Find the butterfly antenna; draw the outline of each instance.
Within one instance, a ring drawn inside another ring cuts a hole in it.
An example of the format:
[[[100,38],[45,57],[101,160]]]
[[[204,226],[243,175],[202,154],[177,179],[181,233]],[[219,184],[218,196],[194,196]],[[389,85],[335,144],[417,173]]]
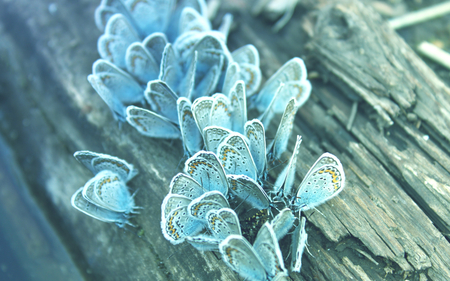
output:
[[[289,161],[287,160],[282,161],[278,159],[276,159],[272,160],[272,164],[273,163],[276,161],[277,161],[280,163],[276,165],[269,169],[268,172],[269,172],[274,169],[282,165],[287,163]]]
[[[135,196],[140,189],[139,187],[132,195],[130,199],[130,202],[133,202],[133,205],[131,209],[132,209],[131,213],[135,214],[139,214],[140,213],[133,210],[135,209],[144,209],[144,207],[139,206],[135,206],[134,204],[134,200],[133,200]]]
[[[314,210],[318,212],[324,217],[326,218],[326,214],[325,216],[321,211],[314,207]]]
[[[139,188],[132,194],[131,199],[133,199],[137,193],[141,188]],[[140,206],[140,208],[141,208],[141,207]]]
[[[239,208],[245,201],[250,195],[247,195],[247,197],[241,201],[238,205],[239,206],[236,206],[235,210],[239,209]]]
[[[136,228],[136,225],[133,224],[128,221],[127,220],[126,224]]]
[[[286,260],[290,257],[291,253],[291,247],[289,247],[289,250],[285,259]]]
[[[308,242],[306,242],[305,247],[309,254],[314,258],[316,257],[310,252],[308,245]]]
[[[184,160],[186,156],[189,156],[185,154],[187,153],[185,151],[185,153],[181,159],[180,160],[177,166],[178,171],[180,169],[180,165],[185,161],[182,160]]]
[[[170,254],[167,258],[168,261],[175,253],[171,253],[173,254]]]

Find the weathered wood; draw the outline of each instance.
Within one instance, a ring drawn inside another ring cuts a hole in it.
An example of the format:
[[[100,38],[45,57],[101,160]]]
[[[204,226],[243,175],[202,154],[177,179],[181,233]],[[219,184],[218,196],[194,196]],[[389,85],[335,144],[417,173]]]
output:
[[[332,117],[321,121],[326,113],[319,108],[305,106],[301,114],[307,122],[312,118],[323,124],[319,128],[326,131],[325,136],[335,135],[340,137],[328,140],[346,151],[349,156],[347,165],[357,178],[350,180],[355,198],[346,201],[345,195],[349,194],[351,186],[340,196],[349,206],[346,213],[339,214],[339,219],[352,236],[359,238],[373,255],[386,257],[399,265],[402,270],[418,272],[425,270],[430,280],[446,280],[450,274],[449,265],[444,261],[450,252],[448,241],[439,232],[448,233],[450,188],[449,175],[449,155],[445,148],[448,142],[449,90],[397,34],[388,28],[378,15],[369,8],[356,1],[340,1],[342,2],[320,9],[316,20],[303,26],[314,26],[308,54],[325,69],[339,79],[331,79],[333,85],[345,90],[349,95],[358,95],[379,113],[378,104],[391,117],[395,124],[383,133],[369,119],[371,110],[364,106],[360,107],[354,126],[351,130],[352,138],[346,142],[342,128],[336,125]],[[321,86],[313,88],[320,102],[342,125],[347,123],[350,110],[350,101],[342,97],[342,93]],[[416,123],[406,121],[408,112],[414,112],[422,122],[428,124],[425,133],[416,128]],[[349,220],[344,219],[349,213],[356,217]],[[309,126],[319,126],[315,120]],[[394,108],[400,109],[397,113],[389,110]],[[341,212],[333,208],[332,212]]]
[[[31,196],[28,187],[24,181],[24,177],[19,169],[11,152],[2,138],[0,138],[0,157],[2,161],[0,165],[1,190],[0,203],[0,244],[1,254],[0,261],[1,267],[0,280],[69,280],[78,281],[83,279],[78,269],[70,258],[74,256],[74,251],[68,252],[61,241],[61,237],[56,233]]]
[[[373,107],[388,125],[392,124],[391,119],[405,117],[409,113],[415,114],[431,130],[430,134],[445,138],[447,143],[450,139],[450,91],[430,69],[392,29],[372,10],[358,1],[338,1],[342,2],[322,9],[311,33],[310,52],[322,65],[356,94]]]
[[[449,233],[450,221],[449,154],[444,143],[449,141],[447,96],[448,90],[396,34],[386,29],[382,20],[370,10],[356,2],[341,1],[336,5],[316,10],[317,20],[302,23],[314,30],[307,53],[303,52],[307,38],[300,28],[302,19],[297,16],[278,36],[267,32],[270,25],[259,18],[254,19],[240,6],[238,10],[223,4],[218,16],[227,9],[234,12],[237,24],[229,39],[230,50],[252,42],[260,51],[263,74],[266,78],[292,56],[308,56],[308,70],[316,69],[323,78],[329,72],[340,79],[327,84],[314,80],[313,96],[299,112],[294,133],[303,136],[300,158],[298,183],[318,156],[327,150],[334,153],[342,160],[347,176],[347,186],[339,196],[315,210],[307,212],[309,240],[301,274],[290,274],[294,280],[397,280],[405,276],[414,281],[424,275],[430,280],[446,280],[450,274],[450,245],[443,235]],[[93,12],[99,1],[57,1],[57,12],[50,13],[48,8],[52,1],[2,0],[0,4],[0,43],[0,60],[1,132],[14,152],[31,193],[67,248],[84,278],[94,280],[242,280],[235,273],[225,266],[218,255],[198,252],[188,245],[173,246],[163,238],[160,228],[160,205],[172,177],[179,171],[183,150],[180,142],[145,138],[125,123],[119,129],[106,106],[86,81],[93,62],[97,57],[96,41],[100,33],[94,26]],[[134,190],[140,188],[135,202],[145,209],[131,221],[138,227],[121,229],[114,225],[99,222],[76,211],[70,205],[70,196],[93,175],[72,157],[73,152],[83,149],[116,155],[136,165],[141,173],[128,184]],[[350,132],[345,130],[352,101],[346,97],[347,93],[362,97],[357,118]],[[380,105],[379,113],[395,123],[382,133],[370,115],[375,105]],[[406,120],[406,113],[414,113],[427,127],[425,132]],[[267,134],[273,137],[276,125],[275,121]],[[336,86],[344,86],[348,93],[336,90]],[[270,175],[277,177],[275,168]],[[379,60],[370,60],[376,54]]]
[[[321,258],[328,259],[328,263],[317,262],[317,253],[323,249],[311,240],[309,249],[314,257],[307,255],[307,259],[317,268],[304,267],[302,273],[312,279],[319,278],[313,272],[318,269],[326,280],[346,280],[351,273],[358,279],[365,280],[367,276],[373,280],[397,278],[402,274],[414,279],[426,276],[431,280],[444,280],[448,278],[450,268],[446,261],[450,250],[449,243],[442,234],[448,233],[449,205],[449,165],[448,142],[445,138],[448,112],[447,102],[449,90],[396,33],[385,27],[384,21],[369,8],[356,1],[328,1],[329,7],[322,0],[317,11],[312,11],[310,17],[293,23],[282,37],[301,36],[292,34],[301,26],[307,30],[311,36],[308,49],[304,52],[309,70],[318,70],[321,76],[329,79],[330,83],[324,84],[314,80],[313,97],[300,111],[297,120],[299,130],[293,132],[304,136],[301,155],[305,158],[305,166],[300,168],[300,175],[304,176],[309,166],[324,149],[337,154],[346,167],[347,187],[336,199],[318,208],[323,216],[314,211],[307,214],[310,221],[317,226],[328,239],[353,250],[343,255],[332,249],[340,246],[331,246]],[[352,101],[356,96],[370,105],[361,102],[356,121],[349,133],[344,128],[348,121]],[[259,50],[285,48],[289,55],[302,54],[283,46],[285,41],[266,40],[258,46]],[[383,132],[379,130],[379,119],[373,122],[373,111],[384,114],[384,120],[393,120],[393,126]],[[416,125],[433,122],[435,118],[442,122],[417,129]],[[415,113],[418,118],[411,122],[407,113]],[[423,112],[423,108],[433,109],[433,114]],[[378,105],[389,105],[385,108],[372,109]],[[360,254],[361,249],[374,261]],[[358,239],[363,244],[355,243],[354,238]],[[390,108],[398,108],[388,114]],[[356,269],[355,264],[362,267]],[[310,143],[317,140],[318,144]]]

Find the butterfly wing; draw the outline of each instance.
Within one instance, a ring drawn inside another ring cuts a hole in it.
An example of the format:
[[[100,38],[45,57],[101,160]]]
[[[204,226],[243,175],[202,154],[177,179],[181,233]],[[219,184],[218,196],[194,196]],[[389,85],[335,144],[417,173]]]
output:
[[[244,127],[247,120],[247,109],[246,98],[245,85],[242,80],[237,81],[231,90],[229,97],[231,109],[231,129],[236,132],[243,134],[244,132]]]
[[[269,208],[270,200],[266,193],[258,183],[254,180],[244,175],[227,175],[229,183],[229,189],[230,197],[237,201],[237,205],[244,203],[252,208],[259,209],[257,210]]]
[[[270,161],[281,158],[282,153],[286,150],[289,139],[293,128],[295,115],[297,111],[298,107],[296,105],[296,101],[292,98],[286,106],[286,107],[281,120],[276,134],[273,142],[269,145],[268,154],[268,160]]]
[[[71,203],[74,208],[86,214],[87,215],[104,222],[112,222],[118,224],[121,228],[125,224],[130,224],[127,217],[124,213],[116,212],[103,208],[92,203],[88,201],[84,198],[82,194],[83,188],[79,188],[74,194],[71,199]]]
[[[260,258],[265,269],[269,277],[274,277],[277,273],[282,272],[287,272],[286,268],[285,270],[282,254],[278,242],[276,235],[270,223],[266,222],[259,231],[255,241],[253,247]]]
[[[160,71],[160,62],[155,60],[151,54],[143,44],[139,42],[133,42],[127,49],[125,56],[125,63],[127,71],[131,74],[142,84],[146,84],[148,81],[153,80],[158,78]]]
[[[266,166],[266,145],[265,132],[263,124],[257,119],[252,119],[254,120],[249,121],[244,125],[245,135],[249,142],[249,147],[251,155],[257,168],[258,174],[258,178],[264,177]]]
[[[170,193],[171,193],[184,196],[190,198],[190,199],[194,199],[201,196],[202,194],[206,192],[206,191],[199,183],[189,176],[186,175],[182,173],[178,173],[172,180],[170,184]]]
[[[178,120],[177,103],[178,95],[163,81],[159,80],[155,80],[148,82],[144,95],[147,101],[151,106],[154,111],[169,119],[172,122],[176,124],[180,121]]]
[[[324,153],[316,162],[309,171],[299,186],[295,198],[293,198],[293,205],[300,210],[307,210],[315,207],[329,200],[341,192],[345,185],[345,174],[342,165],[336,156],[329,153]]]
[[[214,153],[206,151],[200,151],[185,162],[185,173],[189,175],[199,183],[200,183],[205,190],[210,191],[216,190],[219,191],[226,196],[228,192],[228,183],[225,175],[225,171]]]
[[[210,151],[214,153],[217,153],[217,149],[220,144],[226,137],[232,133],[233,132],[229,130],[221,127],[215,126],[209,126],[204,128],[203,132],[203,136],[205,140],[205,144],[208,151]]]
[[[218,156],[225,170],[228,174],[245,175],[255,180],[257,179],[257,169],[253,160],[247,144],[246,143],[241,134],[233,133],[224,139],[223,143],[219,145],[218,150]]]
[[[251,280],[266,280],[267,276],[262,262],[258,255],[255,251],[251,245],[246,239],[239,235],[229,235],[225,240],[220,243],[219,248],[221,254],[223,259],[227,265],[235,271],[239,273],[243,278]]]
[[[191,109],[192,108],[191,103],[187,98],[182,97],[177,100],[178,115],[180,127],[185,153],[190,156],[201,150],[203,145],[203,141],[202,136],[199,130],[195,121],[194,116]]]
[[[292,239],[291,251],[293,255],[291,263],[291,267],[292,271],[300,273],[302,262],[302,257],[305,247],[306,247],[307,237],[308,236],[305,229],[306,219],[305,217],[302,217],[300,223],[296,228]]]
[[[150,137],[161,138],[165,138],[172,139],[180,137],[180,132],[179,128],[168,119],[149,110],[141,108],[134,106],[129,106],[126,111],[127,115],[126,119],[128,123],[134,127],[142,134]]]

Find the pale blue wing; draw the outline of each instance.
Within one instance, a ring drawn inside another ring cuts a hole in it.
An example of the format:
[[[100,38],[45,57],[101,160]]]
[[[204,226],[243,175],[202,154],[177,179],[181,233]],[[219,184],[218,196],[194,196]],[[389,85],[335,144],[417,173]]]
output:
[[[272,109],[276,112],[282,112],[284,106],[291,98],[295,98],[298,107],[300,107],[309,99],[312,87],[308,80],[301,81],[292,81],[285,83],[283,89],[275,100],[275,102]]]
[[[244,127],[247,120],[247,111],[246,96],[245,85],[242,80],[238,80],[232,88],[229,97],[231,108],[231,129],[236,132],[244,134]]]
[[[143,41],[142,44],[151,55],[154,60],[158,65],[158,67],[160,66],[165,46],[167,45],[168,41],[164,33],[156,32],[155,32],[146,37]]]
[[[84,151],[79,151],[75,152],[73,156],[82,164],[86,167],[95,175],[97,172],[94,168],[92,164],[92,160],[102,154],[86,150]]]
[[[230,104],[230,100],[223,94],[215,94],[213,97],[213,103],[211,109],[210,117],[210,121],[209,126],[215,126],[222,127],[228,129],[232,129],[232,118],[231,120],[232,113],[232,109]]]
[[[94,188],[98,179],[95,177],[93,177],[85,184],[83,188],[82,193],[83,198],[93,204],[109,210],[111,210],[107,207],[105,206],[101,206],[104,204],[96,197]]]
[[[223,208],[218,210],[211,210],[207,213],[206,218],[208,225],[209,229],[217,239],[223,240],[230,235],[242,235],[239,223],[239,220],[236,214],[232,209],[227,208]]]
[[[195,217],[190,216],[187,210],[187,205],[173,210],[167,215],[162,217],[161,222],[161,226],[162,232],[165,238],[171,243],[175,245],[184,242],[187,237],[194,236],[200,233],[206,226],[204,222],[195,218]]]
[[[307,173],[304,178],[306,178],[316,169],[322,166],[327,165],[331,165],[338,166],[339,170],[343,170],[342,164],[341,163],[339,159],[334,155],[328,152],[326,152],[321,155],[311,167],[309,171]]]
[[[247,144],[246,143],[241,134],[233,133],[224,139],[224,141],[219,145],[218,149],[218,156],[225,170],[228,174],[241,175],[245,175],[255,180],[257,179],[257,169],[253,160]]]
[[[101,202],[100,206],[104,207],[107,209],[117,212],[123,212],[127,214],[132,213],[135,207],[134,200],[131,195],[125,183],[121,180],[120,176],[111,171],[105,170],[95,176],[96,180],[94,186],[94,195],[99,200],[96,202]]]
[[[203,33],[196,32],[194,31],[189,31],[191,32],[186,32],[177,37],[174,43],[173,42],[173,47],[179,59],[183,66],[190,65],[191,56],[193,55],[195,46],[196,46],[196,43],[204,37]]]
[[[256,93],[256,92],[259,88],[262,78],[261,70],[260,70],[259,66],[256,66],[251,64],[245,63],[241,63],[240,66],[239,79],[243,80],[245,83],[246,92],[246,96],[249,97]]]
[[[177,4],[175,9],[172,13],[170,22],[168,27],[166,33],[170,41],[172,42],[181,34],[179,30],[179,22],[181,15],[182,11],[187,7],[195,9],[202,17],[207,18],[207,11],[206,4],[204,0],[180,0]]]
[[[291,269],[292,271],[300,273],[302,262],[302,257],[304,250],[306,246],[307,239],[307,235],[305,227],[306,222],[306,218],[302,216],[300,223],[296,228],[293,235],[292,239],[291,250],[292,255],[291,265]]]
[[[298,152],[299,154],[300,147],[302,140],[301,136],[297,136],[296,144],[292,153],[289,163],[278,177],[274,185],[274,190],[277,194],[281,190],[284,197],[288,198],[292,198],[295,194],[295,190],[293,189],[296,171]]]
[[[267,275],[265,271],[263,263],[259,256],[255,251],[252,246],[245,238],[240,235],[229,235],[224,241],[220,243],[219,248],[222,258],[226,264],[244,278],[250,280],[267,280]]]
[[[207,191],[195,180],[189,176],[182,173],[178,173],[172,180],[170,184],[170,193],[181,195],[186,197],[192,200],[193,199],[199,197],[204,193]]]
[[[187,99],[192,100],[194,90],[195,82],[195,77],[197,61],[197,52],[194,52],[194,57],[184,76],[180,82],[179,92],[179,96],[189,98]]]
[[[177,103],[178,96],[164,81],[158,80],[155,80],[148,82],[147,87],[144,93],[145,98],[155,112],[167,118],[172,122],[177,124],[179,122],[178,118]]]
[[[284,83],[280,83],[280,84],[278,88],[274,94],[274,96],[271,102],[260,117],[257,118],[263,123],[263,125],[267,128],[270,124],[272,119],[275,115],[276,113],[274,109],[275,104],[278,99],[278,97],[281,93],[281,92],[284,87]],[[249,108],[254,108],[254,97],[252,97],[251,96],[249,105],[250,104]]]
[[[126,52],[125,61],[127,71],[135,77],[142,84],[146,84],[148,81],[153,80],[158,78],[160,71],[160,62],[156,62],[152,56],[143,45],[137,41],[129,46]]]
[[[213,65],[205,75],[197,80],[197,77],[199,77],[197,70],[195,75],[196,79],[195,86],[193,93],[191,96],[192,99],[196,99],[205,96],[209,96],[215,92],[220,78],[222,74],[222,69],[224,61],[223,56],[219,56],[217,64]]]
[[[239,64],[235,63],[237,62],[233,62],[228,65],[228,67],[225,76],[222,88],[222,93],[227,96],[229,97],[230,93],[232,89],[235,85],[238,80],[240,80],[240,69]]]
[[[248,140],[250,152],[251,154],[258,172],[258,179],[265,175],[266,171],[266,145],[265,130],[263,125],[258,119],[254,119],[245,123],[245,127],[244,125],[245,135]]]
[[[128,46],[134,42],[139,42],[140,40],[139,36],[125,16],[121,14],[114,14],[108,21],[105,29],[105,33],[99,37],[97,45],[99,54],[102,58],[111,62],[121,68],[126,68],[125,57]]]
[[[292,212],[293,211],[288,208],[284,208],[286,209],[281,210],[273,219],[271,222],[272,227],[278,241],[280,241],[289,231],[293,226],[296,219]]]
[[[167,218],[167,217],[173,210],[178,209],[182,207],[187,207],[192,201],[192,199],[183,195],[169,193],[166,196],[163,200],[162,204],[161,205],[161,211],[162,217]]]
[[[287,272],[284,266],[284,263],[281,251],[279,247],[278,241],[272,227],[270,223],[266,222],[261,228],[258,233],[255,241],[253,245],[255,251],[259,256],[265,269],[267,273],[269,278],[273,277],[280,272]]]
[[[186,174],[190,176],[203,186],[203,188],[208,191],[212,191],[216,190],[219,191],[226,196],[228,192],[228,184],[224,169],[219,161],[217,157],[214,153],[206,151],[200,151],[186,161],[184,170]]]
[[[159,79],[167,83],[173,91],[178,92],[179,85],[181,78],[181,71],[180,67],[179,62],[173,49],[170,43],[166,45],[163,54],[161,64]]]
[[[230,207],[227,200],[221,192],[216,190],[214,191],[210,191],[205,193],[199,197],[193,200],[188,206],[188,211],[191,216],[201,220],[205,220],[206,222],[208,212],[212,210],[218,210],[224,208],[228,208]]]
[[[194,48],[199,53],[197,71],[198,75],[201,77],[210,69],[212,65],[216,65],[221,55],[224,56],[225,61],[224,64],[227,68],[228,64],[228,61],[231,61],[231,55],[228,50],[227,46],[226,46],[221,38],[220,33],[212,31],[202,33],[203,37],[197,42]]]
[[[159,74],[159,64],[154,60],[152,56],[141,43],[135,42],[129,46],[125,55],[125,62],[127,71],[137,79],[141,84],[145,84],[149,81],[158,78]]]
[[[211,110],[214,100],[213,98],[209,97],[201,97],[197,99],[196,98],[192,105],[192,112],[194,116],[197,125],[200,132],[204,132],[203,131],[204,128],[211,125],[210,118]]]
[[[87,167],[94,175],[101,171],[106,170],[112,171],[120,176],[123,181],[127,182],[133,178],[138,172],[133,165],[124,160],[117,157],[106,154],[97,153],[86,150],[82,151],[78,151],[74,153],[74,157],[81,163]]]
[[[191,109],[191,102],[186,98],[182,97],[177,100],[177,108],[180,127],[185,153],[189,156],[191,156],[202,149],[203,143],[202,135],[199,130],[195,121],[194,116]]]
[[[255,97],[252,103],[252,107],[256,107],[260,112],[264,112],[271,102],[275,94],[281,83],[285,84],[289,82],[296,81],[305,81],[307,76],[306,68],[302,59],[296,57],[287,62],[274,74],[267,81],[263,86],[259,93]],[[283,111],[286,100],[285,98],[281,99],[273,105],[273,109],[276,113],[280,113]],[[280,94],[281,97],[285,96],[284,91],[290,91],[291,89],[285,86]],[[289,93],[285,94],[289,96]]]
[[[204,128],[203,132],[203,136],[205,140],[205,144],[208,151],[210,151],[214,153],[217,153],[217,149],[220,144],[225,138],[226,137],[232,133],[233,132],[229,130],[221,127],[215,126],[209,126]]]
[[[270,200],[266,193],[258,183],[254,180],[244,175],[226,175],[229,182],[229,190],[230,198],[235,201],[239,205],[243,203],[251,208],[258,209],[265,209],[269,208],[270,204]]]
[[[165,31],[168,25],[175,0],[122,0],[124,4],[127,8],[135,23],[142,37],[144,37],[155,32],[161,32]]]
[[[293,198],[293,207],[302,211],[313,208],[325,202],[339,194],[343,189],[345,185],[345,175],[341,166],[331,164],[327,164],[314,169],[312,172],[308,172],[307,176],[304,178],[299,187],[295,198]]]
[[[293,129],[295,115],[297,111],[298,107],[296,106],[296,102],[293,97],[286,106],[286,107],[281,120],[275,137],[273,142],[269,145],[268,152],[268,160],[271,161],[277,159],[281,159],[282,153],[286,151],[288,141]]]
[[[179,24],[179,34],[184,34],[182,33],[193,31],[202,32],[206,32],[211,30],[211,25],[208,19],[202,16],[198,11],[193,8],[189,7],[187,7],[182,10],[180,19]]]
[[[180,137],[180,132],[179,128],[168,119],[160,115],[148,110],[134,106],[129,106],[127,109],[127,122],[138,130],[142,134],[150,137],[161,138],[165,138],[172,139]]]
[[[109,107],[113,113],[115,118],[121,120],[125,120],[125,105],[142,102],[143,98],[143,92],[142,88],[137,81],[136,81],[127,73],[109,62],[105,60],[97,60],[93,65],[93,74],[88,76],[88,80],[96,91]]]
[[[128,12],[128,11],[120,0],[102,0],[101,4],[96,8],[95,13],[95,22],[98,28],[103,32],[108,21],[110,17],[114,15],[115,14],[122,14],[126,16],[128,19],[130,16]]]
[[[239,64],[250,64],[259,67],[260,63],[259,53],[254,45],[249,44],[241,47],[232,52],[231,54],[233,61]]]
[[[126,224],[131,225],[128,220],[127,216],[123,213],[119,212],[114,212],[98,206],[90,202],[83,198],[82,193],[83,188],[79,188],[74,194],[71,199],[71,203],[74,208],[86,214],[87,215],[104,222],[109,222],[115,223],[122,227]]]
[[[215,93],[220,80],[220,88],[222,84],[225,74],[223,70],[226,70],[231,59],[231,56],[226,46],[220,37],[218,32],[205,32],[200,40],[196,44],[193,50],[197,51],[198,53],[196,72],[196,78],[195,97],[203,96],[207,96]],[[187,57],[187,63],[193,58]]]

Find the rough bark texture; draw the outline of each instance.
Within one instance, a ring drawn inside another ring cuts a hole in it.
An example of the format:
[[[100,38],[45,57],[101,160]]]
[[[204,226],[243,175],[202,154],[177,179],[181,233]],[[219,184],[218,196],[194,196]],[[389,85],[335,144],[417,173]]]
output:
[[[310,72],[314,70],[329,81],[313,80],[312,98],[298,111],[294,133],[304,136],[300,156],[303,161],[298,168],[298,184],[318,156],[326,151],[336,154],[343,163],[347,178],[346,188],[339,196],[313,211],[307,212],[308,250],[304,254],[302,274],[290,274],[293,280],[440,280],[447,280],[450,275],[450,244],[444,236],[450,234],[450,91],[397,34],[389,28],[374,11],[356,1],[318,1],[317,6],[308,5],[276,36],[267,31],[270,25],[259,18],[252,18],[244,9],[232,1],[222,5],[219,15],[226,10],[234,12],[237,28],[230,35],[228,44],[232,50],[245,44],[254,44],[260,52],[262,72],[266,78],[293,55],[305,58]],[[87,82],[86,76],[91,73],[91,65],[97,58],[96,41],[100,33],[95,26],[93,16],[99,1],[1,0],[0,8],[0,132],[13,153],[4,160],[6,164],[16,162],[19,174],[2,167],[2,174],[20,179],[59,238],[73,262],[67,262],[69,271],[78,268],[79,272],[71,274],[75,280],[242,280],[239,276],[225,266],[218,255],[198,252],[189,245],[173,246],[163,238],[160,228],[160,205],[172,177],[179,171],[183,151],[181,142],[146,138],[125,123],[120,128],[113,120],[108,108]],[[93,175],[72,157],[74,151],[85,149],[115,155],[136,165],[140,174],[128,184],[134,190],[140,188],[135,203],[145,208],[132,220],[138,227],[121,229],[114,225],[100,222],[79,213],[70,206],[70,196]],[[12,221],[23,221],[23,228],[17,223],[18,232],[44,232],[38,228],[27,227],[28,221],[20,218],[18,209],[3,207]],[[359,101],[357,117],[350,131],[345,130],[353,101]],[[2,205],[6,205],[13,189],[2,187]],[[57,5],[56,12],[49,13],[49,4]],[[275,134],[275,123],[269,131],[269,137]],[[38,257],[45,255],[45,251],[36,251]],[[295,143],[292,135],[290,148]]]

